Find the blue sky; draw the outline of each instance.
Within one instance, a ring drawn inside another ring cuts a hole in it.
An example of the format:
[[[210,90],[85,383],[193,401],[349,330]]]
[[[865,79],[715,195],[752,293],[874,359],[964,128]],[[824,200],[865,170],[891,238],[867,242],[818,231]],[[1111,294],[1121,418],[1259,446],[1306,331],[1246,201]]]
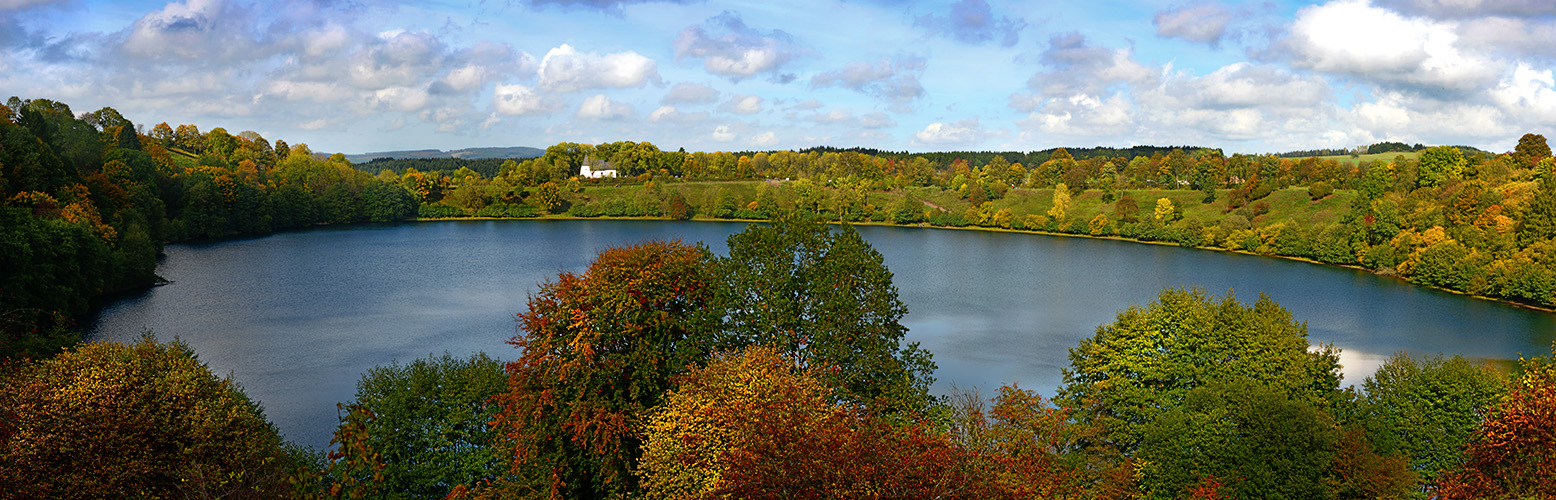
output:
[[[1545,0],[1337,0],[1325,2],[1105,0],[1074,2],[824,0],[742,1],[545,0],[404,2],[371,0],[189,1],[0,0],[0,95],[65,101],[79,114],[110,105],[140,125],[191,123],[308,144],[316,151],[343,152],[645,140],[669,150],[787,149],[823,145],[901,150],[1038,150],[1059,146],[1200,145],[1241,153],[1348,147],[1388,140],[1509,150],[1523,133],[1556,134],[1556,2]]]

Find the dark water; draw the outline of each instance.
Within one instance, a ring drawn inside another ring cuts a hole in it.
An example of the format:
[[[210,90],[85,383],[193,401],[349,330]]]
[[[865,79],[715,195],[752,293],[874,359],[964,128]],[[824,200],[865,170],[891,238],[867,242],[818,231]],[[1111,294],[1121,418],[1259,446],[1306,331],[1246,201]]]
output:
[[[500,359],[513,359],[514,314],[525,309],[527,297],[560,271],[582,271],[601,249],[651,239],[701,241],[722,254],[725,239],[745,224],[591,220],[583,221],[463,221],[325,229],[209,244],[169,246],[158,272],[173,283],[109,304],[91,327],[96,340],[133,340],[150,328],[159,339],[182,338],[218,373],[235,378],[291,440],[321,448],[326,446],[337,419],[335,403],[350,400],[360,374],[375,365],[448,351],[459,357],[482,350]],[[1068,362],[1067,350],[1129,305],[1151,302],[1164,287],[1200,286],[1219,296],[1231,289],[1246,303],[1265,293],[1307,322],[1312,340],[1340,346],[1348,383],[1359,383],[1393,352],[1462,354],[1474,359],[1505,360],[1550,353],[1556,337],[1556,315],[1425,289],[1362,272],[1276,259],[1125,242],[1018,234],[889,227],[859,227],[860,232],[884,255],[908,311],[909,337],[931,350],[938,365],[936,389],[981,387],[986,396],[1006,382],[1052,395]]]

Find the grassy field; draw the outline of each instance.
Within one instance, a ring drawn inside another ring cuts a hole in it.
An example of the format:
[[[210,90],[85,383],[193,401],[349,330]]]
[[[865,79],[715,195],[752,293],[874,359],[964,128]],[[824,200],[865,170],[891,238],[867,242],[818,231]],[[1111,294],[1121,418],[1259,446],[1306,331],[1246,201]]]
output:
[[[1347,164],[1355,164],[1368,161],[1391,161],[1400,155],[1408,159],[1417,159],[1420,153],[1418,152],[1394,152],[1390,153],[1385,153],[1360,155],[1355,158],[1348,155],[1326,156],[1317,157],[1321,159],[1333,160]]]
[[[1268,205],[1269,211],[1249,222],[1258,225],[1290,220],[1305,225],[1319,225],[1337,222],[1348,209],[1355,191],[1339,190],[1320,200],[1311,200],[1305,187],[1294,187],[1277,191],[1258,201]],[[1226,203],[1228,190],[1219,190],[1215,202],[1201,203],[1205,193],[1194,190],[1173,190],[1142,189],[1122,191],[1136,200],[1142,217],[1150,217],[1158,199],[1169,198],[1182,212],[1186,220],[1197,221],[1206,226],[1217,225],[1231,213]],[[763,181],[673,183],[661,186],[664,191],[678,191],[704,217],[715,205],[720,192],[728,190],[742,206],[755,198]],[[890,192],[873,191],[865,194],[865,203],[874,205],[877,210],[890,210],[905,195],[948,212],[963,213],[973,205],[960,197],[956,191],[930,187],[914,187]],[[1027,215],[1044,215],[1053,205],[1053,189],[1011,189],[1004,197],[991,203],[992,210],[1009,209],[1018,219]],[[1104,202],[1100,190],[1088,190],[1072,198],[1071,217],[1088,220],[1101,212],[1113,216],[1114,202]],[[615,198],[634,199],[644,189],[641,185],[589,186],[583,192],[569,194],[574,202],[600,201]],[[793,191],[778,183],[767,183],[775,188],[774,193],[781,206],[793,206]],[[836,191],[832,189],[822,189],[823,196],[830,198]]]

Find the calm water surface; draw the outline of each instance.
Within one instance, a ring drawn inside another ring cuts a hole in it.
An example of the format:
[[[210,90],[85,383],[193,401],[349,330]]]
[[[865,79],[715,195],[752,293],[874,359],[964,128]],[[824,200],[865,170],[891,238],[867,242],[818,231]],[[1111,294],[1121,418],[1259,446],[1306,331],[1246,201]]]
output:
[[[540,284],[563,271],[582,272],[598,251],[651,238],[701,242],[722,254],[726,237],[745,228],[743,223],[581,220],[430,222],[323,229],[218,243],[168,246],[157,273],[174,282],[108,304],[90,325],[94,339],[129,341],[150,330],[160,339],[182,338],[218,374],[233,376],[292,441],[324,448],[338,419],[335,403],[351,400],[359,374],[376,365],[449,352],[459,357],[480,351],[508,361],[518,354],[506,341],[515,334],[515,317]],[[1117,241],[987,232],[867,226],[858,230],[883,254],[908,309],[909,338],[930,349],[938,366],[935,391],[979,386],[986,395],[1011,382],[1051,395],[1068,363],[1067,350],[1126,307],[1152,301],[1164,287],[1200,286],[1217,295],[1233,290],[1246,303],[1265,293],[1307,322],[1312,340],[1340,346],[1347,383],[1358,383],[1394,352],[1462,354],[1474,359],[1501,360],[1549,353],[1556,338],[1556,315],[1425,289],[1358,271],[1259,257]]]

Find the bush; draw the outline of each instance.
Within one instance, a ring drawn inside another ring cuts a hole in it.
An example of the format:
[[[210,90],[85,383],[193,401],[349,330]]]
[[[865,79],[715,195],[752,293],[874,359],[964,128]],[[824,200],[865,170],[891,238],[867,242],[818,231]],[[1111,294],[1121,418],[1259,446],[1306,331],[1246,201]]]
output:
[[[422,203],[418,209],[418,217],[423,218],[443,218],[464,217],[467,215],[463,210],[447,205]]]
[[[1311,200],[1316,201],[1326,197],[1333,193],[1333,188],[1328,182],[1318,181],[1310,184],[1308,191]]]

